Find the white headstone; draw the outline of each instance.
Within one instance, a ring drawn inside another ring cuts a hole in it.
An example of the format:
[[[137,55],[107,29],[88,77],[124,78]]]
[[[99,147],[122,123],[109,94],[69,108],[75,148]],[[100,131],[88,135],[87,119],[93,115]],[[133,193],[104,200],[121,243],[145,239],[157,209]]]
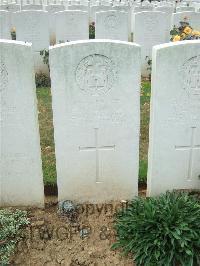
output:
[[[43,10],[43,6],[42,5],[28,4],[26,5],[24,5],[20,8],[23,10]]]
[[[84,11],[88,12],[89,8],[88,10],[88,6],[84,5],[69,5],[68,8],[68,10],[75,10]]]
[[[0,124],[1,146],[1,151],[0,200],[0,206],[25,206],[32,205],[41,207],[44,205],[43,192],[43,183],[39,133],[37,115],[36,91],[33,70],[33,62],[31,44],[27,44],[20,42],[0,40],[0,91],[1,95],[0,100]]]
[[[48,11],[49,22],[49,26],[50,40],[51,45],[54,45],[56,42],[56,24],[55,13],[60,11],[64,11],[65,10],[65,6],[63,5],[55,4],[51,4],[53,5],[49,5],[45,7],[45,10]]]
[[[153,52],[152,94],[151,105],[150,134],[149,158],[148,181],[148,194],[151,196],[159,194],[168,190],[177,189],[200,189],[200,74],[200,41],[184,41],[181,42],[166,44],[154,47]]]
[[[170,35],[171,25],[172,15],[174,11],[174,7],[170,6],[158,6],[160,7],[156,7],[155,10],[156,11],[158,11],[166,13],[167,21],[166,37],[166,42],[169,42],[170,40]]]
[[[6,11],[1,11],[0,9],[0,39],[11,39],[11,25],[10,16],[10,12]]]
[[[140,49],[138,45],[125,42],[100,40],[92,40],[62,44],[50,48],[50,60],[52,87],[53,107],[57,168],[58,196],[59,200],[66,199],[76,200],[80,202],[103,202],[111,200],[130,199],[137,195],[138,185],[139,120],[140,71]]]
[[[97,12],[108,11],[112,9],[112,7],[106,6],[100,6],[96,5],[98,6],[91,6],[90,9],[90,22],[95,22],[95,17]]]
[[[192,27],[196,30],[200,30],[200,12],[185,11],[185,12],[174,13],[172,16],[172,28],[174,25],[179,26],[180,26],[180,21],[185,21],[189,22]]]
[[[85,40],[89,39],[89,36],[88,13],[83,11],[72,11],[66,10],[68,11],[64,11],[58,12],[56,14],[56,43],[63,42],[79,40]]]
[[[124,12],[112,11],[109,11],[105,12],[98,12],[96,13],[95,32],[95,38],[98,39],[111,39],[115,40],[128,41],[128,14]]]
[[[187,6],[183,7],[182,5],[182,7],[178,7],[176,8],[176,12],[182,12],[187,11],[191,11],[195,12],[195,7],[193,7],[189,6],[191,7]]]
[[[149,59],[151,61],[152,49],[153,46],[158,44],[165,43],[166,39],[167,23],[167,17],[166,13],[161,12],[157,11],[146,11],[139,13],[135,13],[134,20],[134,42],[140,44],[142,49],[141,48],[142,64],[142,75],[146,77],[149,73],[148,69],[149,67],[147,63]]]
[[[30,11],[23,11],[14,13],[14,24],[16,28],[16,40],[28,42],[32,43],[32,48],[34,52],[35,70],[37,72],[41,72],[48,73],[48,69],[47,65],[44,64],[41,56],[40,55],[40,51],[44,50],[44,49],[48,50],[50,41],[49,38],[49,33],[48,12],[46,11],[32,11],[28,10]]]
[[[146,11],[152,11],[153,10],[153,6],[149,5],[140,5],[142,6],[138,6],[134,8],[134,13],[136,13]]]

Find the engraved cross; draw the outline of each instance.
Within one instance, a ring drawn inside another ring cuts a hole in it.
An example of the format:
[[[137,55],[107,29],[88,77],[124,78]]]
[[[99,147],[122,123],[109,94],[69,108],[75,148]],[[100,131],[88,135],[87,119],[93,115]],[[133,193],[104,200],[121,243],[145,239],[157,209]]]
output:
[[[94,146],[80,147],[79,148],[80,151],[95,151],[96,155],[96,183],[102,183],[102,181],[100,181],[100,164],[99,151],[105,150],[105,151],[109,150],[113,150],[115,149],[115,145],[107,146],[100,146],[98,142],[98,128],[96,128],[94,129],[95,133],[95,144]]]
[[[175,146],[175,149],[178,150],[184,151],[189,150],[190,153],[189,154],[188,171],[188,175],[187,180],[190,181],[192,180],[193,170],[194,151],[195,150],[200,150],[200,145],[195,145],[195,133],[196,127],[192,127],[190,146]]]

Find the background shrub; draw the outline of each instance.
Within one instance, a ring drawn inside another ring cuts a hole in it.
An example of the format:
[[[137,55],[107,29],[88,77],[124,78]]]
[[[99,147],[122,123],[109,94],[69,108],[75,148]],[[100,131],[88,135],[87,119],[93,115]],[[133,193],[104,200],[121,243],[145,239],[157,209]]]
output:
[[[200,265],[200,202],[197,197],[189,195],[183,192],[178,193],[174,192],[167,192],[167,193],[158,197],[146,198],[137,198],[132,201],[127,209],[120,212],[116,215],[115,228],[117,232],[117,242],[113,245],[113,249],[117,248],[121,248],[124,254],[131,252],[135,261],[136,265],[151,266],[176,266],[174,265],[195,266]]]
[[[36,87],[50,87],[51,85],[50,77],[47,75],[43,73],[36,73],[35,75],[35,79]]]

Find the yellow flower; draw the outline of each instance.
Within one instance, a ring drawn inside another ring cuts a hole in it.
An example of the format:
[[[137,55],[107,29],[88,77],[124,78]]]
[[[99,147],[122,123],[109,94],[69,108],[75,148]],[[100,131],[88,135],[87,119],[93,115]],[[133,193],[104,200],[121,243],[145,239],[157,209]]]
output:
[[[184,33],[183,34],[182,32],[181,37],[183,40],[186,36],[186,34]]]
[[[193,30],[192,33],[192,35],[197,35],[198,36],[199,35],[200,37],[200,31]]]
[[[173,42],[180,41],[180,36],[179,35],[175,35],[173,39]]]
[[[187,26],[188,27],[184,27],[186,28],[182,31],[186,34],[190,34],[192,31],[192,29],[191,28]]]

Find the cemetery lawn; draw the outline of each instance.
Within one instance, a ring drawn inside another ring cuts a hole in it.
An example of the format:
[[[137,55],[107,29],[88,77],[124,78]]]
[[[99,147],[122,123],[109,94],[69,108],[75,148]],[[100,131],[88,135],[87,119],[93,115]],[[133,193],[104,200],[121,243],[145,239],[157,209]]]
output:
[[[52,185],[56,184],[56,174],[55,151],[53,133],[52,109],[51,104],[51,92],[50,88],[44,87],[38,87],[37,90],[38,108],[39,112],[40,138],[42,154],[42,158],[44,181],[44,185]],[[149,81],[143,81],[141,85],[141,123],[140,146],[140,161],[139,178],[140,182],[146,182],[147,170],[147,164],[148,142],[149,119],[150,103],[150,95],[151,89]]]

